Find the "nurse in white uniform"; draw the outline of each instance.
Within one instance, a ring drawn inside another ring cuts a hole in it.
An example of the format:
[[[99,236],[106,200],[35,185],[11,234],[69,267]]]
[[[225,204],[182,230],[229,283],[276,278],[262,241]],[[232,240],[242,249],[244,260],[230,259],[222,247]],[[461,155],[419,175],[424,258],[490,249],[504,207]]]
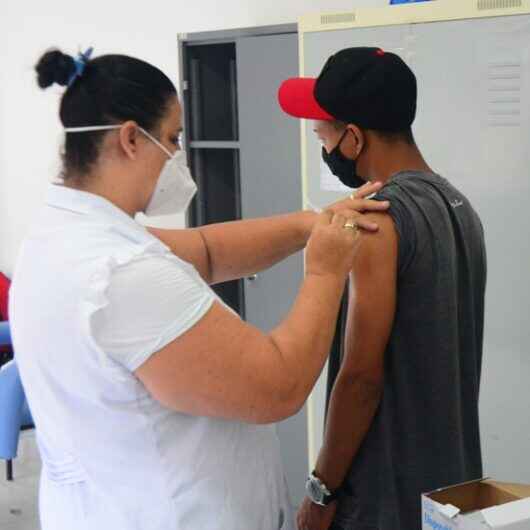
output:
[[[20,252],[11,293],[12,332],[19,368],[37,429],[37,437],[43,464],[40,493],[42,530],[273,530],[292,527],[293,521],[281,466],[278,442],[273,423],[293,415],[303,405],[323,366],[330,347],[343,288],[354,259],[358,228],[376,230],[369,220],[354,211],[386,207],[363,199],[377,187],[366,188],[357,198],[344,200],[319,216],[310,212],[183,230],[149,230],[133,220],[139,211],[151,215],[172,214],[186,209],[196,190],[179,146],[181,110],[173,84],[159,69],[135,58],[112,54],[91,59],[88,52],[75,59],[56,50],[45,53],[36,67],[42,89],[55,83],[66,87],[60,106],[60,118],[66,132],[61,182],[50,186],[46,202]],[[208,285],[239,278],[270,266],[306,246],[306,275],[290,314],[268,335],[242,321],[215,294]]]

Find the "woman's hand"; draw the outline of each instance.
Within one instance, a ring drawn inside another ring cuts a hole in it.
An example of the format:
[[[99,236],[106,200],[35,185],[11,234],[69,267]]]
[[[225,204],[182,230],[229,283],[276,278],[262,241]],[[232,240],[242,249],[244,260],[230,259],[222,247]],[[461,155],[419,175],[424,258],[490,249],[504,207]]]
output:
[[[388,201],[377,201],[366,198],[378,192],[384,186],[379,182],[374,183],[367,183],[360,188],[348,198],[335,203],[329,206],[325,209],[333,212],[348,216],[354,219],[358,227],[371,232],[375,232],[379,229],[378,225],[365,219],[362,212],[378,212],[388,210],[390,205]]]
[[[359,228],[371,232],[377,232],[379,228],[377,224],[371,222],[364,217],[363,213],[368,212],[379,212],[388,210],[390,206],[389,201],[378,201],[366,199],[379,191],[384,186],[379,182],[374,183],[368,183],[355,191],[352,195],[347,198],[332,204],[325,208],[324,211],[330,211],[333,213],[339,213],[355,220]],[[314,225],[318,216],[314,211],[305,211],[300,219],[302,220],[303,232],[306,238],[310,237]]]
[[[342,281],[348,275],[353,267],[354,257],[359,244],[358,229],[352,215],[348,217],[341,213],[334,214],[330,211],[326,211],[319,215],[308,243],[306,253],[306,275],[333,276]]]

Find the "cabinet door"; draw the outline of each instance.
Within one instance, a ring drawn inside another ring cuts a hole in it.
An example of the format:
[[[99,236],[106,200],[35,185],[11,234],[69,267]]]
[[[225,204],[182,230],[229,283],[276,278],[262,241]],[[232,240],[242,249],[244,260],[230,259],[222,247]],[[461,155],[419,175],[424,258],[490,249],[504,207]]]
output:
[[[279,85],[284,79],[298,75],[298,39],[295,33],[281,35],[239,38],[237,42],[238,111],[239,117],[242,218],[250,218],[285,213],[300,210],[302,206],[300,136],[300,122],[283,114],[278,105],[277,96]],[[299,253],[269,270],[254,277],[246,279],[244,288],[245,296],[246,320],[265,331],[272,329],[288,312],[296,296],[303,277],[303,255]],[[288,482],[294,504],[298,505],[304,494],[304,486],[308,470],[307,414],[305,407],[298,415],[277,425]]]

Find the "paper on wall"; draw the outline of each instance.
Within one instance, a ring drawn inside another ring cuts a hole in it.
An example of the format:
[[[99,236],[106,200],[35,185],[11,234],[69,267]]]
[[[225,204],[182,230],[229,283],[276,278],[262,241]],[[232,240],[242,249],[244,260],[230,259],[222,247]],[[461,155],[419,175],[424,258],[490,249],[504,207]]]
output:
[[[348,187],[343,184],[336,176],[331,173],[331,171],[322,158],[320,164],[320,189],[323,191],[344,193],[349,194],[352,190]]]

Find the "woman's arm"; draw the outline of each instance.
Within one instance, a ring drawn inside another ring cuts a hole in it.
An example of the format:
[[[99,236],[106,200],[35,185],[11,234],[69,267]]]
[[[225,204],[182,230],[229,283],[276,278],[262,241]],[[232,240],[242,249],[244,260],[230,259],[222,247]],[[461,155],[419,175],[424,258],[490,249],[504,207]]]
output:
[[[207,283],[214,284],[244,277],[266,269],[305,247],[317,214],[308,211],[265,218],[214,224],[188,230],[168,230],[149,228],[149,231],[163,242],[180,258],[192,263]]]
[[[178,256],[188,262],[192,263],[207,283],[213,284],[241,278],[265,270],[305,247],[317,217],[316,213],[309,211],[263,218],[207,225],[199,228],[183,230],[168,230],[149,228],[149,231],[163,242]],[[341,213],[355,219],[359,226],[365,230],[376,231],[378,226],[362,216],[360,212],[371,211],[382,211],[388,209],[388,203],[366,200],[365,198],[382,188],[380,183],[368,184],[356,192],[355,199],[349,198],[330,206],[328,210],[334,213]]]
[[[333,338],[339,306],[347,275],[352,266],[357,245],[353,230],[343,228],[347,219],[337,214],[331,222],[331,214],[322,214],[308,245],[306,277],[291,312],[279,326],[268,335],[243,321],[218,303],[193,327],[146,360],[135,372],[152,396],[166,407],[188,414],[238,420],[253,423],[269,423],[278,421],[294,414],[303,405],[324,365]]]

